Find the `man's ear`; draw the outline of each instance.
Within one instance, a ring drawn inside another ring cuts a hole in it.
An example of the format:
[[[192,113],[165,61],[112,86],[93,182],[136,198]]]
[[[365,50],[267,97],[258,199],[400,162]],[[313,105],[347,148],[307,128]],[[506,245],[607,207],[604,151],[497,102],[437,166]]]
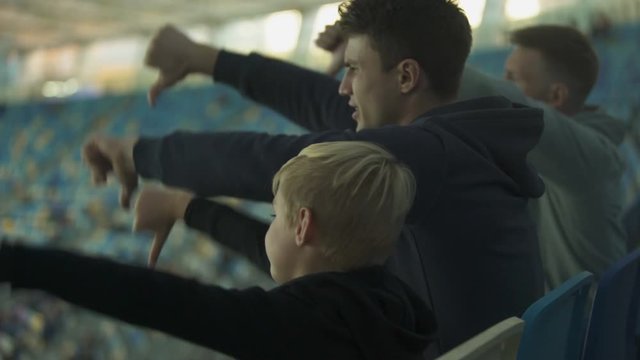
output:
[[[426,77],[417,61],[413,59],[405,59],[398,63],[396,67],[398,75],[398,82],[400,91],[404,94],[408,93],[419,87],[421,83],[427,81]]]
[[[315,219],[312,212],[309,208],[303,207],[298,210],[297,216],[296,227],[296,234],[295,238],[297,246],[301,246],[306,245],[310,243],[314,240],[316,233],[316,228]]]
[[[553,107],[557,109],[561,109],[566,108],[569,102],[569,90],[568,86],[564,83],[560,82],[556,82],[551,84],[550,88],[549,97],[549,102]]]

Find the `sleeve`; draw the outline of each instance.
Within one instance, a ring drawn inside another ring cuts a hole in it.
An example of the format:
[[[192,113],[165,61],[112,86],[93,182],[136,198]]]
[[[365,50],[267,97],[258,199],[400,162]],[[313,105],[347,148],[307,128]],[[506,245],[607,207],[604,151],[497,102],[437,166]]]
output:
[[[221,51],[216,64],[213,75],[214,79],[238,89],[245,96],[276,111],[301,126],[313,131],[322,131],[332,129],[355,129],[356,125],[351,116],[353,111],[348,104],[348,98],[338,94],[339,82],[332,77],[282,61],[263,57],[257,54],[252,54],[247,56]]]
[[[133,156],[136,170],[142,177],[158,180],[168,186],[186,189],[200,196],[208,197],[221,195],[237,197],[253,200],[270,202],[273,198],[271,187],[272,178],[282,165],[312,143],[353,139],[355,133],[350,131],[300,135],[273,135],[251,132],[219,132],[213,133],[201,132],[197,133],[180,131],[161,138],[140,138],[134,147]]]
[[[514,102],[543,110],[544,129],[538,144],[530,153],[528,158],[531,162],[547,181],[551,181],[568,190],[581,190],[577,183],[586,185],[590,179],[595,180],[598,175],[594,171],[606,174],[610,172],[609,167],[614,165],[618,167],[616,148],[602,135],[545,104],[528,97],[515,85],[511,82],[489,76],[470,67],[466,67],[462,79],[459,95],[460,101],[476,97],[497,95],[505,97]],[[603,166],[596,171],[593,166]]]
[[[244,290],[229,290],[145,268],[121,264],[106,259],[84,256],[65,251],[33,248],[5,243],[0,251],[0,281],[9,282],[13,288],[21,288],[42,290],[77,305],[133,324],[158,330],[194,343],[243,359],[272,358],[285,358],[292,354],[286,354],[280,340],[294,337],[296,329],[310,319],[301,303],[279,292],[266,291],[257,287]]]
[[[205,133],[177,132],[161,138],[141,138],[134,147],[134,161],[136,170],[142,177],[157,180],[168,186],[186,189],[202,197],[221,196],[231,196],[260,201],[272,201],[271,181],[274,175],[285,162],[299,153],[303,148],[314,143],[337,141],[368,141],[384,147],[412,170],[419,185],[415,207],[428,207],[436,199],[444,177],[446,157],[441,139],[433,133],[414,125],[404,126],[391,126],[354,132],[348,130],[299,135],[273,135],[249,132]]]
[[[184,220],[187,226],[204,233],[226,247],[246,257],[255,265],[266,273],[270,274],[270,263],[267,257],[264,240],[268,229],[268,225],[236,211],[228,207],[203,198],[194,198],[188,205],[184,216]]]

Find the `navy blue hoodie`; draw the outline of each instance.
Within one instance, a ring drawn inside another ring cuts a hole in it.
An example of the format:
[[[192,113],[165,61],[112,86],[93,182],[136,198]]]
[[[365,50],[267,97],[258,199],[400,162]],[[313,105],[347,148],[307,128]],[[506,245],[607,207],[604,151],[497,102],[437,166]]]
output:
[[[384,147],[410,167],[417,180],[417,195],[396,251],[388,263],[388,268],[409,284],[433,309],[438,325],[437,352],[445,351],[507,317],[518,316],[543,293],[543,279],[535,227],[527,209],[528,199],[541,196],[544,189],[543,183],[526,161],[527,153],[536,145],[542,130],[542,111],[515,105],[500,96],[455,103],[429,111],[407,126],[388,126],[356,132],[349,130],[326,131],[297,136],[245,132],[201,133],[178,132],[162,138],[140,138],[134,149],[135,168],[141,176],[160,180],[167,185],[186,188],[202,196],[226,195],[264,201],[272,201],[271,179],[280,166],[309,144],[320,142],[357,140],[374,142]],[[351,114],[346,98],[339,98],[337,91],[338,83],[331,78],[281,62],[254,55],[243,56],[222,52],[213,77],[239,89],[253,99],[312,129],[346,128]]]

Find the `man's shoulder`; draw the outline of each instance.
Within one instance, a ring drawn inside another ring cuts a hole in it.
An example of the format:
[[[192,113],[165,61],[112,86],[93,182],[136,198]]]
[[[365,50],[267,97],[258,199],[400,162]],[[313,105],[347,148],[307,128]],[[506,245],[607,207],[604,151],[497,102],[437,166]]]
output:
[[[619,145],[623,141],[627,128],[625,123],[621,120],[609,114],[599,107],[589,106],[582,111],[576,114],[573,118],[577,123],[596,132],[604,137],[615,145]]]

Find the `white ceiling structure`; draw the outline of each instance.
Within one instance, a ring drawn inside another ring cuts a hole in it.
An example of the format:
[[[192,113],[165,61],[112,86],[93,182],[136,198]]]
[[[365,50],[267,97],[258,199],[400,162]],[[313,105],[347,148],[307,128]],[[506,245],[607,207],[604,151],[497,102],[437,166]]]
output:
[[[84,44],[98,40],[138,35],[147,36],[166,23],[172,23],[184,28],[206,25],[210,27],[241,18],[266,14],[276,11],[292,9],[303,11],[315,9],[320,5],[334,3],[339,0],[128,0],[0,0],[0,51],[8,49],[24,52],[35,49],[50,48],[70,44]],[[483,9],[485,2],[488,10],[497,13],[513,9],[526,10],[529,3],[537,3],[543,12],[564,5],[569,5],[571,13],[588,13],[594,8],[610,11],[616,10],[620,15],[612,13],[614,20],[627,20],[640,18],[640,0],[457,0],[469,10],[481,2]],[[495,17],[489,16],[484,19],[490,21]]]
[[[125,35],[147,35],[168,22],[182,26],[206,25],[211,26],[239,18],[259,15],[281,10],[296,9],[303,11],[314,8],[320,5],[335,2],[336,0],[167,0],[0,0],[0,42],[13,49],[26,51],[37,48],[53,47],[73,43],[84,43],[101,39],[114,38]]]
[[[321,7],[326,4],[334,4],[342,0],[0,0],[0,101],[8,102],[41,97],[61,97],[73,94],[80,88],[115,93],[148,86],[155,78],[155,74],[144,70],[140,60],[149,38],[158,28],[168,23],[174,24],[198,41],[213,41],[220,46],[242,52],[257,50],[273,56],[282,56],[308,66],[322,68],[330,58],[312,45],[315,33],[331,20],[328,11],[335,12],[335,6]],[[477,26],[474,36],[474,46],[496,46],[504,43],[504,33],[512,27],[526,26],[528,21],[575,23],[583,30],[588,30],[593,11],[605,11],[614,22],[638,21],[640,17],[640,0],[456,0],[467,12],[472,23]],[[298,10],[302,15],[299,22],[288,22],[277,16],[277,26],[268,22],[271,16],[262,16],[284,10]]]

